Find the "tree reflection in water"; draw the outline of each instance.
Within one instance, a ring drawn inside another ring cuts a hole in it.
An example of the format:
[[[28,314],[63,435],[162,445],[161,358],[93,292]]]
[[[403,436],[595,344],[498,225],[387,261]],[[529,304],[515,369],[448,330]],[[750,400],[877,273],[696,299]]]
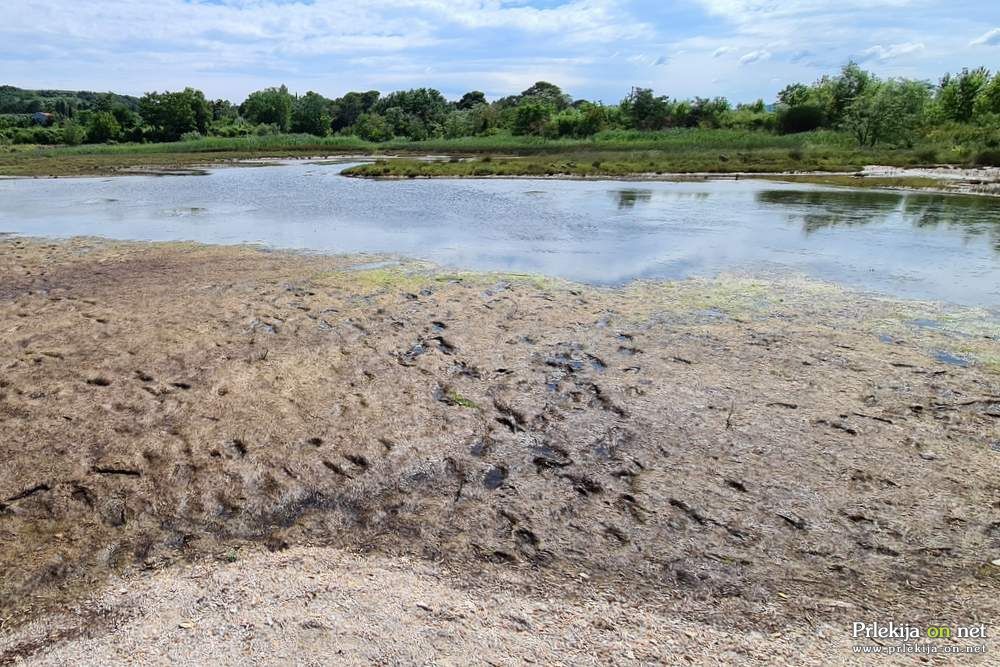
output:
[[[977,239],[985,237],[994,251],[1000,254],[1000,201],[989,197],[855,190],[767,190],[756,194],[757,203],[780,207],[790,221],[800,221],[807,235],[825,229],[880,224],[894,219],[902,219],[918,229],[943,228],[961,233],[964,239]]]
[[[653,190],[628,188],[609,191],[615,199],[620,210],[635,208],[638,203],[646,204],[652,200]],[[707,191],[697,191],[693,192],[661,190],[657,192],[657,199],[667,198],[671,199],[704,200],[708,198],[711,193]]]

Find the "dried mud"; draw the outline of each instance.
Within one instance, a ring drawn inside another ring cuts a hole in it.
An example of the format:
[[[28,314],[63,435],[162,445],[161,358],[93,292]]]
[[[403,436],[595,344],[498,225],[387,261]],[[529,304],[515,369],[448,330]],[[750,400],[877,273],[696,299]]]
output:
[[[369,258],[321,257],[239,248],[111,243],[84,239],[54,243],[0,237],[0,620],[8,631],[104,587],[108,579],[244,549],[326,547],[441,563],[463,587],[497,576],[527,595],[583,600],[599,593],[645,609],[677,604],[686,616],[724,631],[774,631],[890,615],[914,622],[984,622],[997,616],[1000,548],[1000,382],[996,325],[989,314],[894,302],[800,281],[769,283],[739,279],[640,284],[609,291],[529,277],[447,273],[417,264],[358,269]],[[0,657],[29,656],[40,646],[12,643]]]

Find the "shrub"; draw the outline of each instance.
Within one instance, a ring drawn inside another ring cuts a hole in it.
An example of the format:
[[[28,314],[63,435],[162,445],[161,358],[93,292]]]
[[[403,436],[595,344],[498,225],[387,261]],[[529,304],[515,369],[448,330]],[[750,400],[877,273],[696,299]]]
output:
[[[824,110],[816,105],[807,104],[798,106],[786,107],[779,112],[778,119],[778,129],[783,134],[792,134],[813,131],[823,126],[825,118]]]
[[[976,166],[986,167],[987,166],[996,167],[1000,166],[1000,149],[988,148],[979,151],[974,157],[973,161]]]

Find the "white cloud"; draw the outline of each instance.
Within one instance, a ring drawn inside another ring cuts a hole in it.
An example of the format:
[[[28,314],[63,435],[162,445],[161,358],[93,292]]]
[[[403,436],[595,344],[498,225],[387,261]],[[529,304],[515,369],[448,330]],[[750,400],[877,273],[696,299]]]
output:
[[[735,47],[729,46],[722,46],[714,50],[711,57],[718,58],[726,54],[736,50]]]
[[[974,40],[970,42],[970,46],[981,46],[986,45],[995,46],[1000,45],[1000,28],[994,28]]]
[[[925,44],[918,42],[906,42],[908,43],[893,44],[888,46],[876,45],[869,48],[862,52],[862,60],[874,59],[882,61],[888,61],[905,56],[914,54],[925,50]]]
[[[740,57],[739,61],[742,66],[769,59],[771,56],[770,52],[762,49],[749,52]]]

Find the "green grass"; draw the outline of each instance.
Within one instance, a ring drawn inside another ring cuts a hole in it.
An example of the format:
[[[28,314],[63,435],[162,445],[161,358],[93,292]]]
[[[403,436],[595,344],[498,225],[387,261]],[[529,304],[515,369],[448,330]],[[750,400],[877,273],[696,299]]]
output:
[[[412,158],[380,162],[351,170],[353,175],[389,177],[559,175],[588,176],[625,176],[635,174],[718,172],[853,171],[867,164],[911,166],[942,161],[956,163],[970,160],[971,152],[950,147],[922,146],[911,149],[860,150],[850,136],[842,132],[822,131],[790,135],[745,130],[675,129],[660,132],[606,131],[587,139],[548,139],[505,134],[412,142],[404,139],[375,144],[352,136],[319,137],[299,134],[273,135],[231,138],[211,137],[171,143],[88,145],[72,147],[0,147],[0,174],[26,176],[59,176],[113,174],[144,168],[170,168],[256,157],[286,157],[343,154],[408,157]],[[432,163],[416,161],[413,156],[439,154],[475,159]]]
[[[882,164],[903,166],[916,163],[909,155],[893,153],[874,155],[846,151],[822,150],[805,153],[779,149],[757,149],[722,153],[712,150],[693,151],[653,150],[620,152],[570,152],[553,155],[539,155],[519,157],[489,157],[474,159],[432,162],[409,159],[380,160],[346,170],[347,175],[382,178],[543,176],[608,177],[694,173],[768,173],[794,171],[850,172],[858,170],[867,164]]]

